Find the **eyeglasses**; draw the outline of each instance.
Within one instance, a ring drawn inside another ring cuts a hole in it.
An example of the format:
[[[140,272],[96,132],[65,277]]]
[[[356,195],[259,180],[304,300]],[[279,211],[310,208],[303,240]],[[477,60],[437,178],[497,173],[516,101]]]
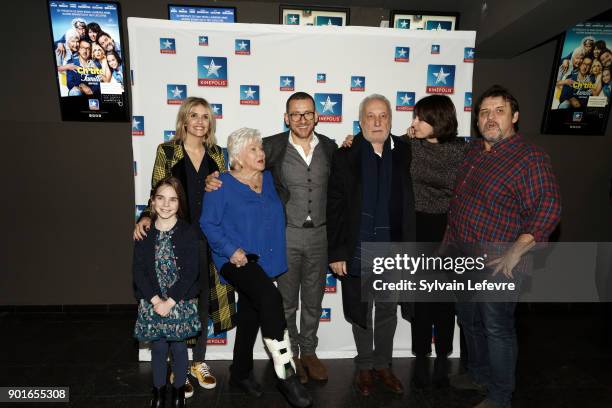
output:
[[[309,112],[302,113],[298,113],[296,112],[288,114],[292,122],[298,122],[303,118],[308,121],[313,120],[314,118],[314,112],[309,111]]]

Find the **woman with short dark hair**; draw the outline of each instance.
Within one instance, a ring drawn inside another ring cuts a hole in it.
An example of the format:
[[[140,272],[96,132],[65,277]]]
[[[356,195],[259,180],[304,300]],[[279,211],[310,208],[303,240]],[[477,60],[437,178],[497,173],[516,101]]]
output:
[[[446,227],[449,203],[453,193],[457,171],[463,160],[466,144],[462,139],[457,138],[458,123],[454,104],[447,95],[432,95],[419,100],[415,106],[412,124],[408,130],[412,151],[411,174],[414,186],[416,217],[416,231],[417,241],[436,243],[442,241]],[[415,387],[421,388],[429,384],[427,356],[431,353],[432,326],[434,327],[436,356],[433,381],[435,386],[443,387],[448,385],[448,362],[447,357],[452,351],[452,344],[455,324],[453,303],[435,303],[415,302],[412,324],[412,350],[416,357],[416,369],[412,382]]]

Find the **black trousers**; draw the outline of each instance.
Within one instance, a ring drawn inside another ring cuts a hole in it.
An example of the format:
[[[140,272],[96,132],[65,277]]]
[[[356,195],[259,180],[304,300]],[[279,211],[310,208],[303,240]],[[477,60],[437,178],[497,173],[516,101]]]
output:
[[[412,333],[412,345],[413,353],[417,355],[423,355],[431,353],[432,327],[435,338],[436,355],[445,356],[451,353],[455,322],[455,314],[454,303],[444,302],[431,303],[415,302],[414,316],[411,327]],[[447,214],[433,214],[421,212],[416,212],[416,233],[418,242],[442,242],[447,222]]]
[[[260,326],[263,337],[282,341],[286,324],[282,299],[279,291],[264,271],[257,263],[249,262],[245,266],[238,268],[229,262],[222,266],[220,274],[235,287],[239,295],[237,307],[237,328],[233,356],[233,363],[230,369],[232,377],[238,380],[246,379],[253,368],[253,349]]]
[[[455,323],[454,312],[455,308],[454,303],[446,302],[437,302],[435,303],[415,303],[414,316],[412,323],[412,350],[415,355],[420,356],[428,354],[432,352],[431,343],[433,334],[435,341],[436,356],[446,356],[452,352],[452,343]]]

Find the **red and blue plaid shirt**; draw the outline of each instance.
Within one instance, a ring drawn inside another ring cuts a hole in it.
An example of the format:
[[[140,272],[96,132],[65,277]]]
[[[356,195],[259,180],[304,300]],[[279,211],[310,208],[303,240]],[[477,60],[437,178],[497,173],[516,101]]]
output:
[[[561,205],[559,189],[547,154],[537,147],[528,143],[519,135],[514,135],[495,144],[489,151],[485,150],[483,140],[474,141],[467,153],[458,173],[457,182],[448,213],[448,225],[445,240],[461,243],[491,243],[514,242],[522,234],[532,234],[537,242],[547,241],[560,219]]]

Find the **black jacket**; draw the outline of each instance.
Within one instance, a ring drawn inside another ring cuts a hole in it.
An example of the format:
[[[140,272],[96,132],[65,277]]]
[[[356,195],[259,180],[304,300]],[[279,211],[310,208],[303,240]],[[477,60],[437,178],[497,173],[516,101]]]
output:
[[[284,158],[289,140],[289,130],[275,135],[263,138],[263,146],[266,157],[266,169],[271,171],[277,192],[283,203],[285,204],[289,201],[290,195],[288,188],[285,184],[282,175],[282,167]],[[322,148],[327,157],[331,164],[333,154],[337,149],[337,145],[335,141],[325,136],[314,132],[318,138]]]
[[[332,167],[328,184],[327,214],[328,262],[345,261],[349,264],[360,237],[362,186],[361,150],[364,143],[368,143],[361,133],[356,135],[350,148],[341,148],[333,156]],[[411,146],[399,137],[389,135],[393,138],[391,195],[389,211],[391,223],[391,242],[415,242],[415,203],[410,169],[411,159]],[[342,294],[344,314],[348,320],[365,327],[366,323],[367,303],[361,301],[361,279],[353,277],[346,277],[341,279],[343,286]]]
[[[178,178],[184,188],[186,196],[185,203],[189,202],[189,192],[187,188],[187,178],[186,161],[188,158],[185,154],[182,142],[178,141],[169,141],[158,145],[153,170],[151,185],[152,192],[158,182],[163,179],[172,176]],[[227,168],[221,147],[215,145],[214,147],[207,149],[204,157],[203,162],[207,167],[209,174],[215,171],[223,171]],[[145,217],[152,218],[150,200],[148,206],[141,214],[140,218]],[[190,209],[187,205],[185,210],[186,212],[185,217],[186,221],[191,219]]]
[[[168,297],[173,298],[176,302],[198,297],[200,289],[199,283],[198,246],[198,237],[195,230],[185,221],[178,219],[176,230],[172,236],[173,249],[177,266],[178,280],[167,292]],[[161,290],[156,277],[155,268],[155,245],[159,232],[153,224],[147,235],[142,241],[135,241],[133,261],[133,280],[136,299],[144,299],[148,301],[156,295],[161,296]]]

